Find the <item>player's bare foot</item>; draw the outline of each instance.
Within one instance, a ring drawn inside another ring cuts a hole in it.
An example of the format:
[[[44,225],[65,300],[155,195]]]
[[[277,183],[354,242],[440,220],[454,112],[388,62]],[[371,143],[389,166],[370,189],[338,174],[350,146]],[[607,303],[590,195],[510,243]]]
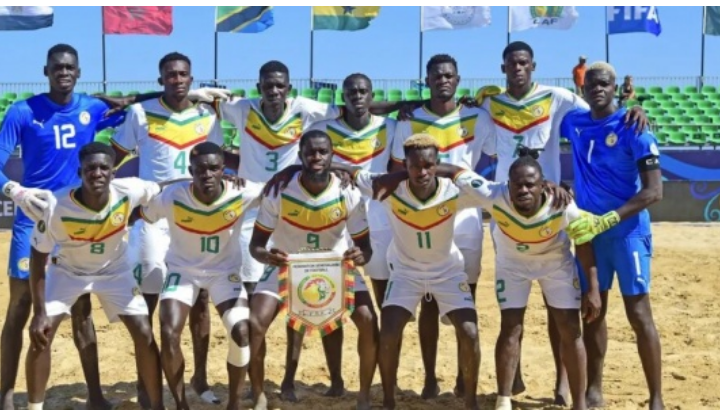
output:
[[[526,387],[523,380],[521,376],[516,376],[513,383],[512,390],[512,394],[513,396],[518,395],[526,391]]]
[[[138,386],[137,389],[138,399],[138,403],[143,410],[148,410],[152,408],[151,405],[149,397],[146,391],[143,387]]]
[[[95,401],[87,400],[85,406],[86,410],[113,410],[116,404],[114,404],[110,401],[104,398]]]
[[[1,396],[2,400],[1,402],[2,404],[2,410],[15,410],[14,403],[14,392],[13,390],[9,390],[8,392]]]
[[[389,399],[385,398],[383,401],[383,409],[388,410],[395,410],[396,404],[395,399]]]
[[[217,405],[221,404],[221,400],[215,396],[214,392],[211,390],[206,378],[201,379],[195,376],[193,376],[190,381],[191,388],[203,402]]]
[[[589,388],[586,393],[586,402],[588,408],[604,408],[605,404],[603,396],[602,391],[594,388]]]
[[[357,400],[355,409],[358,410],[370,410],[371,408],[371,404],[369,396],[363,396],[359,395]]]
[[[254,404],[254,410],[267,410],[268,408],[268,404],[266,396],[264,392],[258,396],[258,397]]]
[[[433,399],[437,397],[440,393],[440,389],[437,383],[437,379],[432,379],[426,378],[424,387],[421,394],[421,398],[427,400]]]
[[[281,400],[289,402],[294,403],[299,401],[295,393],[294,384],[281,383],[281,391],[280,396]]]
[[[242,396],[243,400],[254,400],[254,397],[252,389],[248,389],[244,395]]]
[[[335,383],[331,384],[331,386],[329,390],[324,394],[327,397],[340,397],[344,396],[345,392],[344,385],[344,381],[340,380]]]
[[[665,410],[665,407],[663,402],[661,398],[657,397],[656,398],[652,398],[649,403],[649,409],[652,410]]]
[[[556,393],[553,401],[553,405],[558,406],[566,407],[567,406],[568,396],[566,393],[565,395],[558,393]]]
[[[464,398],[465,392],[463,378],[460,376],[456,378],[456,384],[453,390],[454,395],[458,398]]]

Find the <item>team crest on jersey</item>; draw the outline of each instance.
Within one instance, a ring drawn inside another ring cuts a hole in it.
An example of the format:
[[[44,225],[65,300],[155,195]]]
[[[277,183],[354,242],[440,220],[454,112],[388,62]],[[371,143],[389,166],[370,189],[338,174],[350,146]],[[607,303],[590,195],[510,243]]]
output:
[[[461,125],[458,129],[458,132],[459,136],[464,138],[465,137],[468,135],[468,129]]]
[[[291,136],[296,136],[298,134],[298,130],[296,128],[292,127],[287,130],[287,134]]]
[[[540,236],[545,237],[549,237],[553,232],[551,228],[549,227],[542,227],[539,232]]]
[[[439,214],[442,218],[450,213],[449,207],[448,209],[447,205],[441,205],[437,210],[438,216]]]
[[[205,133],[205,129],[204,125],[201,124],[197,124],[195,127],[195,132],[198,134],[203,134]]]
[[[605,142],[608,147],[612,147],[615,146],[618,140],[618,136],[614,133],[610,133],[606,138]]]
[[[228,276],[228,281],[234,283],[239,283],[241,280],[241,278],[239,274],[233,273]]]
[[[79,118],[80,123],[84,125],[88,125],[89,124],[91,120],[91,116],[90,115],[87,111],[84,111],[80,113]]]
[[[22,271],[29,271],[29,258],[23,258],[18,261],[18,269]]]
[[[330,218],[333,220],[337,220],[341,218],[342,216],[342,211],[338,208],[334,208],[330,213]]]
[[[237,212],[234,210],[228,210],[223,213],[223,217],[226,221],[230,221],[234,220],[237,216]]]
[[[111,224],[116,227],[119,226],[124,223],[125,215],[122,213],[116,213],[111,216]]]
[[[372,145],[374,149],[378,149],[382,147],[383,144],[382,143],[379,139],[375,138],[373,138],[372,141]]]
[[[470,292],[470,288],[467,282],[464,281],[459,283],[459,290],[465,293]]]
[[[542,106],[540,105],[536,105],[531,108],[531,113],[536,117],[541,117],[543,114],[544,116],[544,110]]]
[[[576,290],[580,290],[580,288],[581,288],[579,279],[576,275],[573,279],[573,286]]]

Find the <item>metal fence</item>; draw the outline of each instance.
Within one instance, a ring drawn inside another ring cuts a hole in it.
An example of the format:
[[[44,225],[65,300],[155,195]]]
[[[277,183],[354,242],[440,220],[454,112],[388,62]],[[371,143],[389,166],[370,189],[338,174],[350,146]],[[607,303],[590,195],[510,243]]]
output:
[[[112,81],[106,83],[103,89],[103,82],[79,82],[76,87],[76,91],[89,93],[118,91],[124,93],[137,91],[141,92],[158,90],[159,86],[156,81]],[[687,76],[683,77],[634,77],[634,84],[640,87],[658,86],[662,87],[673,86],[702,86],[703,84],[720,86],[720,77],[704,77]],[[424,87],[424,80],[412,79],[373,79],[373,89],[382,90],[397,89],[403,91],[410,89],[420,89]],[[48,90],[47,83],[39,82],[37,83],[0,83],[0,93],[9,92],[21,93],[25,92],[42,93]],[[300,90],[323,84],[337,88],[341,87],[342,79],[292,79],[293,88]],[[505,85],[505,79],[501,77],[494,78],[463,78],[461,86],[464,88],[475,89],[488,85]],[[257,79],[220,79],[216,83],[230,89],[241,89],[248,90],[256,87]],[[571,88],[573,84],[572,78],[536,78],[536,82],[546,85]],[[193,87],[198,87],[202,84],[214,82],[213,80],[196,80]]]

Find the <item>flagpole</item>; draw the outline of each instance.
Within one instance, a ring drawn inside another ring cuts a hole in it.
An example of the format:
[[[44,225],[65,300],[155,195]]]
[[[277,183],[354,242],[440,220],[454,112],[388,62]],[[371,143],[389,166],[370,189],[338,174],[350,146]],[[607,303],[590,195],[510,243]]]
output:
[[[702,26],[701,24],[702,29],[701,36],[702,36],[701,43],[701,57],[700,80],[700,88],[704,83],[704,70],[705,64],[704,66],[705,58],[705,41],[706,35],[705,37],[706,27],[706,20],[707,6],[703,6],[702,21]]]
[[[419,46],[419,59],[418,76],[418,80],[422,82],[423,74],[423,32],[422,28],[423,14],[423,9],[420,5],[420,23]]]
[[[311,15],[310,30],[310,83],[309,87],[312,87],[313,78],[314,62],[314,43],[313,10],[313,6],[310,6]]]
[[[609,18],[608,14],[609,8],[613,6],[605,6],[605,57],[605,61],[610,64],[609,55],[609,26],[608,28],[609,22]]]
[[[510,6],[508,6],[508,10],[507,29],[507,33],[506,46],[510,44],[511,38],[511,11]]]
[[[219,49],[218,42],[218,36],[217,27],[214,34],[214,80],[217,84],[218,78],[218,47]]]
[[[102,46],[101,50],[102,56],[102,65],[103,93],[107,93],[107,87],[106,64],[106,39],[104,23],[105,23],[103,6],[101,6],[101,11],[102,33]]]

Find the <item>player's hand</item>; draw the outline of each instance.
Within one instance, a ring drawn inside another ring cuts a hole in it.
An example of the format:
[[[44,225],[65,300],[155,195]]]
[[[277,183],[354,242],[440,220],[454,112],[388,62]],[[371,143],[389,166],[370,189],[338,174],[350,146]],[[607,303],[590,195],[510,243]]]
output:
[[[2,189],[3,193],[9,198],[11,198],[16,205],[21,208],[23,212],[35,222],[41,220],[44,215],[44,211],[49,207],[48,201],[52,192],[46,190],[31,188],[26,188],[15,182],[8,182]]]
[[[364,266],[367,262],[364,252],[357,246],[354,246],[348,250],[344,254],[344,260],[352,260],[356,266]]]
[[[271,248],[268,252],[266,249],[265,256],[263,262],[269,265],[278,267],[282,267],[288,265],[288,254],[276,248]]]
[[[394,192],[403,180],[404,181],[407,177],[405,170],[398,172],[380,175],[372,179],[373,195],[373,199],[380,201],[384,200]]]
[[[562,182],[559,186],[555,183],[551,181],[545,181],[545,185],[548,191],[553,197],[553,208],[557,210],[561,210],[568,206],[572,202],[573,198],[572,189],[568,186]]]
[[[244,188],[246,183],[245,179],[241,178],[236,175],[227,174],[223,174],[223,180],[227,181],[233,185],[233,189],[238,190]]]
[[[413,114],[414,110],[420,107],[424,104],[424,101],[407,101],[402,104],[398,110],[397,121],[404,121],[408,120],[413,119]]]
[[[30,334],[31,346],[36,350],[41,351],[45,349],[49,342],[49,339],[52,327],[49,318],[44,314],[35,314],[32,319],[29,332]]]
[[[214,88],[204,87],[206,88],[194,89],[190,90],[188,94],[188,98],[193,101],[197,101],[209,103],[212,103],[216,100],[226,101],[231,100],[233,96],[231,91],[227,89],[218,88]]]
[[[470,96],[465,95],[459,98],[456,104],[461,105],[467,107],[476,107],[480,106],[480,105],[475,98]]]
[[[631,128],[635,125],[635,132],[639,134],[648,126],[649,120],[645,111],[639,106],[635,106],[627,111],[625,117],[625,124],[627,128]]]
[[[487,98],[501,94],[504,92],[504,88],[494,85],[489,85],[480,88],[476,93],[475,97],[471,100],[468,100],[468,104],[464,103],[462,104],[468,106],[480,107]]]
[[[588,292],[582,296],[581,313],[582,317],[586,323],[591,323],[600,317],[602,309],[602,303],[600,293],[596,286]]]
[[[287,167],[273,176],[266,184],[263,191],[263,195],[267,197],[273,190],[273,196],[277,197],[280,191],[284,190],[288,185],[293,176],[297,173],[302,170],[302,166],[298,165],[292,165]]]
[[[352,175],[348,172],[344,170],[332,170],[332,171],[341,182],[340,186],[342,190],[343,189],[347,188],[349,186],[355,187],[355,184]]]
[[[581,213],[581,217],[570,223],[566,229],[568,235],[576,244],[581,245],[590,242],[596,236],[608,230],[616,225],[620,223],[620,217],[617,212],[612,211],[602,216],[596,216],[590,213],[585,212]]]

